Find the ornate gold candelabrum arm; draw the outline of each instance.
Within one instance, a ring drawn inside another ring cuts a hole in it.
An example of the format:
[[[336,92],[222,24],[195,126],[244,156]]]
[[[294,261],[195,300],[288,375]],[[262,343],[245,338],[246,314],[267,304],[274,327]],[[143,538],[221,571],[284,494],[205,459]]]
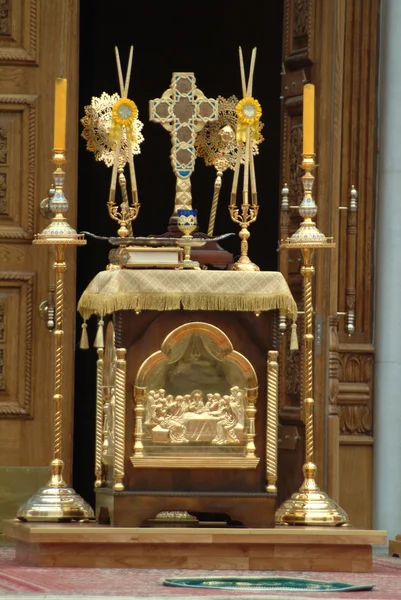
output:
[[[56,304],[55,308],[56,326],[54,331],[55,341],[54,402],[54,428],[53,432],[54,448],[50,479],[46,487],[42,488],[27,501],[18,511],[17,518],[26,521],[57,521],[61,520],[94,519],[93,509],[71,488],[67,487],[63,477],[64,463],[62,459],[62,433],[63,383],[63,326],[64,274],[66,270],[66,264],[64,256],[65,246],[70,245],[75,246],[87,244],[82,234],[78,234],[68,223],[65,214],[68,209],[68,202],[63,191],[65,175],[63,168],[65,161],[64,150],[54,150],[53,161],[56,166],[53,176],[55,193],[49,198],[48,208],[52,216],[50,224],[41,233],[36,235],[33,243],[39,245],[51,245],[55,247],[56,257],[54,268],[56,275]]]
[[[120,237],[124,238],[128,236],[132,236],[132,221],[136,219],[138,215],[140,207],[137,197],[137,191],[133,195],[133,203],[129,207],[129,203],[125,176],[122,168],[118,168],[118,179],[122,195],[122,201],[120,207],[117,206],[115,202],[115,194],[110,192],[109,200],[107,204],[108,208],[109,216],[119,224],[119,228],[117,232]]]
[[[241,228],[239,235],[241,242],[241,254],[239,259],[233,266],[233,270],[242,271],[259,271],[259,267],[251,261],[248,255],[248,240],[250,236],[249,227],[257,218],[259,209],[259,205],[253,204],[251,205],[247,203],[243,204],[239,208],[234,204],[232,202],[229,206],[230,217],[235,223],[239,224]]]
[[[308,155],[304,154],[302,164],[305,173],[302,179],[304,191],[304,196],[299,208],[299,213],[303,219],[298,230],[290,237],[281,243],[281,248],[292,249],[300,249],[303,257],[303,265],[301,269],[303,280],[304,304],[304,371],[303,402],[305,422],[305,462],[303,466],[304,481],[298,492],[294,493],[291,498],[283,503],[276,512],[276,523],[283,525],[297,524],[308,525],[342,525],[348,523],[348,518],[346,514],[326,493],[321,491],[315,482],[316,466],[314,462],[314,431],[313,366],[313,321],[312,280],[315,270],[311,263],[314,249],[335,247],[332,238],[327,238],[320,232],[312,219],[317,216],[317,208],[312,193],[314,178],[312,172],[315,167],[314,155]]]

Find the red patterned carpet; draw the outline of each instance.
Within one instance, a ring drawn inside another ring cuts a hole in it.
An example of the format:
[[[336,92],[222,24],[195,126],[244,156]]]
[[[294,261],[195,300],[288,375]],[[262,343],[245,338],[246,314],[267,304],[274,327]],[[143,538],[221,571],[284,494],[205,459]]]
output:
[[[16,562],[13,548],[8,546],[0,546],[0,597],[16,594],[21,598],[31,595],[36,598],[61,595],[106,596],[128,596],[132,599],[139,598],[162,598],[175,597],[182,600],[189,597],[206,597],[216,599],[228,598],[226,590],[190,590],[163,586],[161,582],[165,577],[210,576],[214,574],[235,575],[246,575],[250,572],[230,571],[198,571],[173,569],[169,570],[161,569],[124,569],[48,568],[26,567]],[[383,551],[374,558],[374,573],[366,574],[340,573],[262,572],[252,571],[252,575],[283,575],[331,581],[340,581],[354,584],[373,583],[375,587],[371,592],[344,592],[315,594],[311,593],[280,593],[252,592],[252,598],[324,598],[328,600],[354,600],[358,599],[369,600],[401,600],[401,559],[387,557]],[[231,591],[229,597],[238,596],[244,598],[243,592]]]

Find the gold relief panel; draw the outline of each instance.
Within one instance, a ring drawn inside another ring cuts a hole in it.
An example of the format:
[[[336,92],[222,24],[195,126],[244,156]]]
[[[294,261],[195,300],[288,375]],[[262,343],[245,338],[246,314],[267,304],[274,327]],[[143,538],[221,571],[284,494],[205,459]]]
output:
[[[10,95],[0,94],[0,239],[7,239],[29,240],[33,239],[35,194],[36,140],[36,96],[20,94]]]
[[[0,418],[20,417],[30,417],[32,413],[31,395],[32,391],[32,340],[33,304],[33,273],[5,271],[0,273]]]
[[[38,0],[0,0],[0,63],[15,63],[20,64],[35,65],[37,60],[37,6]]]
[[[255,419],[258,384],[254,369],[246,358],[234,350],[229,338],[218,328],[203,322],[193,322],[178,327],[165,338],[159,351],[148,357],[140,367],[135,381],[134,398],[135,425],[134,438],[134,453],[131,460],[135,467],[220,468],[255,468],[260,461],[255,455]]]

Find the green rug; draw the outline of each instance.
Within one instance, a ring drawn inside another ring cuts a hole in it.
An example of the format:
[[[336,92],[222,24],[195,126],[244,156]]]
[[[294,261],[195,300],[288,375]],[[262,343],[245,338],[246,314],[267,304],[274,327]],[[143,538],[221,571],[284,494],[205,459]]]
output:
[[[251,576],[242,576],[232,577],[191,577],[167,578],[163,580],[163,584],[167,586],[191,588],[197,588],[250,591],[255,590],[282,591],[328,592],[341,591],[367,591],[372,590],[374,586],[369,584],[361,585],[354,585],[338,582],[329,582],[318,580],[273,576],[269,577]]]

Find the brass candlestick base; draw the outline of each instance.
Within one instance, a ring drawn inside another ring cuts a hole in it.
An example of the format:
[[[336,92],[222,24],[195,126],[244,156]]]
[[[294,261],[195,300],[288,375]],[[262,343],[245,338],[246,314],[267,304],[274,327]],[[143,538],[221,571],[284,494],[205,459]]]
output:
[[[92,508],[86,501],[64,482],[62,475],[64,465],[62,461],[56,459],[52,461],[51,468],[52,473],[51,478],[47,485],[39,490],[24,504],[19,509],[17,513],[17,519],[24,521],[50,522],[65,521],[87,521],[94,520],[94,514]]]
[[[289,500],[285,501],[276,512],[275,519],[277,525],[304,525],[327,526],[336,526],[348,524],[348,517],[344,510],[325,493],[320,490],[315,481],[316,466],[312,463],[307,463],[303,465],[304,481],[298,492],[294,493]]]
[[[232,269],[236,271],[259,271],[260,269],[256,264],[251,261],[247,253],[248,251],[248,243],[247,241],[250,236],[248,229],[244,227],[240,230],[239,236],[241,240],[241,255],[237,262],[233,265]]]

